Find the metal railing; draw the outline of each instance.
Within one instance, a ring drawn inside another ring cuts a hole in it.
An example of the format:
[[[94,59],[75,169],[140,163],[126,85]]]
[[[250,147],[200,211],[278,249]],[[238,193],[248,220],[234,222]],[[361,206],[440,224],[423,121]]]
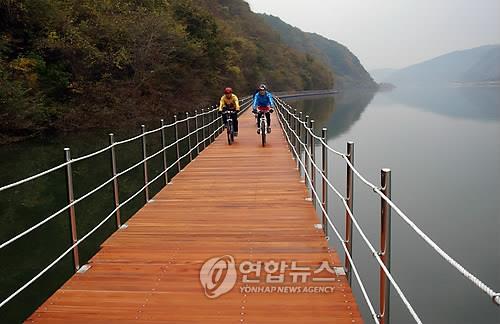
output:
[[[57,166],[37,174],[4,186],[0,187],[0,193],[4,191],[53,173],[58,170],[65,168],[66,176],[68,204],[64,207],[27,229],[4,242],[0,243],[0,250],[19,240],[48,222],[65,212],[69,212],[71,237],[72,241],[70,247],[32,278],[2,301],[0,303],[0,309],[43,275],[72,251],[74,269],[75,273],[80,267],[79,245],[94,233],[114,215],[116,220],[116,230],[123,228],[120,210],[133,199],[144,192],[146,205],[150,200],[149,187],[161,178],[164,178],[164,185],[169,184],[168,172],[174,168],[178,172],[182,171],[182,160],[187,159],[190,163],[194,157],[194,152],[199,153],[215,140],[222,130],[222,118],[218,114],[218,108],[213,106],[206,110],[202,109],[200,114],[197,110],[193,116],[186,112],[184,119],[178,120],[177,115],[173,115],[174,123],[166,124],[161,118],[161,127],[146,132],[146,126],[141,124],[141,134],[122,141],[115,141],[114,134],[109,134],[109,145],[99,150],[77,158],[72,158],[70,148],[64,148],[64,162]],[[113,191],[114,209],[96,226],[82,237],[78,238],[77,233],[77,219],[75,211],[75,206],[106,186],[113,184]],[[109,151],[112,176],[103,183],[80,197],[75,199],[72,167],[75,163],[89,159]],[[118,146],[141,139],[143,159],[121,172],[117,172],[117,160],[115,150]],[[120,198],[119,181],[120,177],[141,166],[143,170],[144,185],[132,195],[122,202]],[[153,154],[148,155],[147,148],[147,136],[161,132],[161,142],[162,148]],[[148,161],[162,154],[162,171],[152,179],[149,179],[148,168]],[[166,144],[165,129],[174,128],[175,140],[170,144]],[[175,147],[176,160],[168,166],[166,151]],[[246,97],[241,100],[241,113],[250,107],[251,103],[250,97]],[[186,124],[187,134],[179,139],[179,124]],[[184,155],[180,155],[180,145],[183,141],[187,142],[188,150]],[[191,142],[195,139],[195,143]]]
[[[354,276],[359,285],[364,298],[375,323],[385,324],[389,323],[390,310],[389,305],[390,287],[392,286],[417,324],[422,322],[403,292],[393,277],[390,270],[391,213],[392,209],[432,248],[445,260],[491,298],[494,304],[500,305],[500,294],[494,291],[472,274],[445,252],[408,218],[391,199],[391,170],[386,168],[381,170],[381,187],[376,186],[367,180],[354,166],[354,142],[347,142],[347,153],[340,152],[330,147],[327,143],[327,128],[323,128],[320,137],[314,133],[314,121],[307,116],[303,116],[280,98],[275,98],[279,120],[293,157],[297,162],[297,168],[304,173],[304,179],[311,194],[310,200],[321,209],[322,225],[324,233],[328,238],[328,225],[330,225],[341,244],[345,254],[344,264],[350,285]],[[377,194],[381,198],[380,229],[380,247],[379,252],[375,249],[360,226],[353,213],[353,179],[354,175]],[[356,229],[379,265],[379,313],[376,312],[363,284],[353,260],[352,253],[352,241],[353,227]],[[346,164],[346,192],[345,197],[333,186],[328,173],[328,161],[329,153],[342,158]],[[344,239],[328,214],[328,189],[332,190],[343,203],[345,212],[345,237]],[[321,147],[321,168],[317,163],[315,155],[316,147],[318,141]],[[321,175],[321,198],[318,193],[316,174]]]
[[[277,92],[272,94],[282,99],[285,99],[299,97],[318,96],[325,95],[329,95],[333,94],[338,93],[338,90],[334,89],[327,89],[323,90],[313,90],[299,91],[295,91]]]

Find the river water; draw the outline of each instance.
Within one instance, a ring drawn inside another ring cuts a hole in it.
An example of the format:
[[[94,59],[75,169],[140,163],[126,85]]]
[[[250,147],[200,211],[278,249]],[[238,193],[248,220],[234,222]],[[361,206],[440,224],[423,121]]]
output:
[[[380,185],[380,169],[387,167],[392,171],[392,198],[412,220],[440,246],[470,271],[496,291],[500,290],[500,90],[488,88],[447,88],[443,89],[397,89],[391,92],[373,94],[352,92],[329,97],[288,100],[289,104],[315,119],[317,133],[323,126],[328,128],[328,145],[346,153],[346,141],[355,141],[355,165],[373,184]],[[500,323],[500,308],[494,305],[490,299],[443,260],[393,212],[392,217],[392,242],[391,271],[424,323],[456,324],[461,323]],[[356,178],[354,184],[354,213],[371,242],[378,250],[380,225],[380,200],[376,194]],[[355,229],[353,252],[355,261],[376,309],[378,309],[378,266]],[[329,169],[335,185],[345,194],[346,166],[340,158],[329,156]],[[391,323],[414,323],[397,295],[391,291]],[[335,195],[329,194],[330,212],[340,231],[344,233],[344,210]],[[359,304],[365,305],[358,286],[354,285]],[[339,251],[343,251],[332,233],[331,244]],[[362,306],[366,322],[371,322],[367,306]],[[316,146],[316,156],[320,157],[320,147]]]
[[[65,211],[37,229],[4,248],[0,250],[0,300],[3,300],[37,274],[71,246],[69,213]],[[70,147],[73,159],[94,152],[110,144],[107,130],[93,130],[74,134],[46,137],[0,147],[0,187],[56,166],[64,162],[64,147]],[[51,215],[68,204],[66,184],[66,169],[62,168],[50,174],[0,193],[0,243],[3,243]],[[28,316],[74,273],[72,253],[70,253],[26,289],[0,309],[0,323],[18,323]],[[78,239],[88,233],[113,211],[114,207],[112,184],[104,187],[75,206]],[[75,198],[79,198],[112,177],[110,152],[106,151],[98,156],[72,164]],[[101,243],[116,230],[116,217],[112,216],[94,233],[79,245],[80,265],[84,263],[99,250]],[[142,143],[140,139],[116,147],[117,168],[119,173],[142,160]],[[138,191],[144,184],[143,167],[140,165],[119,178],[120,197],[122,202]],[[125,223],[145,203],[145,195],[141,193],[121,209],[121,224]],[[148,161],[149,181],[162,171],[163,159],[161,154]],[[147,135],[147,151],[149,155],[161,149],[161,132]],[[141,131],[139,126],[135,129],[120,130],[115,135],[117,141],[138,135]],[[160,190],[164,183],[164,178],[160,177],[150,188],[151,197]],[[170,166],[176,159],[175,146],[167,150],[167,162]],[[173,128],[167,128],[166,133],[167,144],[172,143],[174,139]],[[180,145],[180,153],[182,157],[188,150],[188,140],[183,140]],[[187,133],[186,123],[179,123],[179,137],[184,137]],[[158,119],[148,124],[149,129],[157,128],[161,125]],[[177,170],[172,167],[169,177],[174,176]],[[180,162],[183,166],[189,161],[185,158]],[[194,120],[190,121],[191,131],[194,127]],[[206,134],[213,131],[206,128]],[[193,144],[196,137],[192,135]]]
[[[347,140],[355,141],[355,165],[372,183],[379,184],[380,168],[389,167],[392,171],[392,199],[432,238],[453,257],[495,290],[500,288],[500,90],[487,88],[457,89],[396,90],[386,93],[347,92],[331,96],[287,100],[291,105],[316,120],[316,129],[328,127],[328,144],[344,152]],[[392,223],[392,272],[424,323],[500,323],[499,310],[488,298],[436,254],[393,212]],[[66,250],[70,243],[68,213],[64,213],[33,233],[0,251],[0,301],[5,298]],[[107,130],[89,132],[32,140],[0,147],[0,186],[33,174],[63,162],[63,147],[71,147],[73,156],[82,156],[108,144]],[[0,193],[0,243],[5,241],[61,208],[67,203],[64,169],[51,175]],[[70,254],[21,294],[0,310],[0,323],[16,323],[25,318],[72,274],[72,259]],[[373,245],[378,248],[380,199],[355,178],[354,213]],[[108,186],[76,207],[79,236],[86,233],[102,220],[113,208],[112,187]],[[92,160],[78,163],[74,167],[75,196],[79,197],[110,177],[109,153],[105,153]],[[358,233],[354,231],[354,259],[376,309],[378,304],[378,267]],[[113,232],[115,225],[113,217],[80,247],[82,263],[97,251],[101,242]],[[117,148],[118,168],[123,170],[142,158],[140,140]],[[126,198],[142,186],[142,171],[140,167],[120,180],[121,197]],[[345,163],[340,159],[329,156],[329,170],[334,183],[341,192],[345,192]],[[393,290],[391,297],[391,323],[413,323],[407,312]],[[344,233],[344,213],[339,201],[330,193],[330,212],[340,232]],[[123,223],[144,203],[144,197],[140,195],[122,210]],[[148,152],[156,151],[160,146],[160,137],[155,135],[148,138]],[[368,324],[370,319],[358,287],[354,282],[354,290]],[[150,179],[161,170],[161,157],[150,162]],[[139,128],[117,133],[118,140],[140,133]],[[332,236],[331,245],[341,252],[337,239]],[[162,185],[161,178],[152,188],[154,194]],[[175,152],[168,150],[168,161],[174,161]],[[154,120],[148,128],[158,127],[159,122]],[[166,135],[171,140],[173,133]]]

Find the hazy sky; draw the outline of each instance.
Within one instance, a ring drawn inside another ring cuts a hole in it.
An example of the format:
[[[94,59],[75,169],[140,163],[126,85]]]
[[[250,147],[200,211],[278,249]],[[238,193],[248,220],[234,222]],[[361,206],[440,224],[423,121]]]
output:
[[[346,45],[361,61],[368,70],[379,68],[401,68],[449,52],[483,45],[500,43],[500,0],[296,0],[246,0],[254,12],[263,12],[277,16],[286,22],[305,31],[317,33]]]

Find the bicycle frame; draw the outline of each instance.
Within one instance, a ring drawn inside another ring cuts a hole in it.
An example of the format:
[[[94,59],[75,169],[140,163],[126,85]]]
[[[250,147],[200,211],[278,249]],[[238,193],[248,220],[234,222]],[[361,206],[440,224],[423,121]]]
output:
[[[270,113],[270,107],[257,107],[257,111],[262,114],[261,115],[259,122],[260,133],[262,138],[262,146],[265,146],[266,142],[267,132],[267,130],[269,126],[267,123],[266,113]]]
[[[233,119],[232,115],[237,113],[235,112],[237,111],[227,110],[222,113],[227,115],[227,121],[226,119],[227,125],[226,123],[227,130],[227,134],[228,144],[231,145],[234,141],[234,126]]]

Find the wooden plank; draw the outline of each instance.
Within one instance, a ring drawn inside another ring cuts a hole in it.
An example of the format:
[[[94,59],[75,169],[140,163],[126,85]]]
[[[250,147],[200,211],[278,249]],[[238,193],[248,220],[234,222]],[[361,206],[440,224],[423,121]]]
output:
[[[240,117],[240,135],[232,146],[227,145],[225,136],[221,136],[198,157],[149,203],[128,221],[128,227],[113,234],[90,261],[91,268],[85,273],[75,275],[31,315],[26,322],[49,323],[107,323],[111,322],[182,323],[362,323],[361,315],[345,276],[326,275],[321,278],[334,278],[333,282],[313,282],[310,277],[306,283],[292,283],[292,269],[284,271],[285,282],[281,284],[267,283],[263,280],[255,284],[243,283],[239,272],[235,286],[230,292],[215,299],[206,297],[200,282],[200,269],[206,260],[218,256],[231,255],[236,261],[236,268],[245,260],[255,262],[282,261],[289,265],[294,261],[315,270],[324,260],[335,266],[342,266],[338,255],[329,248],[321,231],[314,227],[318,220],[311,202],[306,201],[307,191],[299,176],[277,121],[273,120],[273,132],[266,147],[260,146],[260,138],[255,131],[255,120],[249,112]],[[331,293],[251,292],[245,289],[279,287],[280,285],[298,288],[331,287]]]

